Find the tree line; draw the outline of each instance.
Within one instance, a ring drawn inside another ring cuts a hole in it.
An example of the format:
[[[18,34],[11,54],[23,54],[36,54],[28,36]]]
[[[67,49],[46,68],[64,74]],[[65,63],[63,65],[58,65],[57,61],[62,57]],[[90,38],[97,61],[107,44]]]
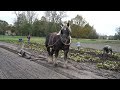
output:
[[[60,29],[61,24],[64,23],[70,22],[72,32],[71,36],[75,38],[80,38],[93,39],[97,39],[99,36],[95,29],[94,28],[94,27],[89,24],[82,16],[78,15],[70,20],[66,21],[62,21],[63,18],[67,17],[66,12],[67,11],[45,11],[43,16],[39,19],[37,17],[37,13],[34,11],[15,11],[14,13],[16,16],[16,20],[15,20],[13,25],[9,25],[6,21],[0,20],[0,34],[5,34],[6,30],[11,30],[12,33],[16,33],[16,35],[25,36],[29,34],[31,34],[33,36],[45,37],[48,33],[54,32],[58,32]]]
[[[116,32],[114,36],[114,39],[117,40],[119,39],[120,41],[120,27],[117,27],[116,30]]]

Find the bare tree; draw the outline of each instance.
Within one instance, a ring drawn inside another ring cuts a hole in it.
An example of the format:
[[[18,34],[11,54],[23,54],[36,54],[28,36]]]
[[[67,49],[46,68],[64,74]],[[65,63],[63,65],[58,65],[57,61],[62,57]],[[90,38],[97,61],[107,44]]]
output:
[[[23,14],[28,22],[28,23],[32,24],[36,18],[36,14],[37,15],[35,11],[16,11],[14,12],[17,18],[17,21],[19,17],[22,13]]]
[[[41,18],[41,21],[46,21],[46,19],[43,15]]]
[[[19,16],[22,12],[23,11],[14,11],[14,13],[18,19]]]
[[[72,19],[73,23],[82,27],[84,27],[87,23],[83,17],[79,15],[76,16],[76,17]]]
[[[117,29],[116,27],[116,32],[114,36],[115,39],[119,39],[120,41],[120,27],[118,27]]]
[[[61,23],[63,18],[67,16],[66,13],[66,11],[58,11],[58,22]]]
[[[46,11],[45,14],[46,19],[50,22],[59,23],[63,22],[62,21],[62,17],[63,19],[66,15],[66,12],[64,11]]]
[[[18,19],[20,15],[22,12],[23,11],[14,11],[14,13],[16,16],[15,22],[18,22],[19,22],[19,21],[19,19]],[[19,23],[18,23],[18,27],[19,25]]]
[[[47,21],[50,21],[51,15],[50,16],[51,11],[45,11],[45,17]]]
[[[34,11],[27,11],[26,14],[26,18],[28,22],[28,23],[32,24],[36,18],[36,12]]]

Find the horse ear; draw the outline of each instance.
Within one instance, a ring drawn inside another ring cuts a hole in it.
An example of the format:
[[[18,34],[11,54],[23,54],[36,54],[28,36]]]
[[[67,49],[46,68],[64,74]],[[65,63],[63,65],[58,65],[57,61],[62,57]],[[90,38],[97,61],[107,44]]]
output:
[[[67,24],[68,28],[70,26],[68,22]]]
[[[63,24],[61,24],[61,29],[63,26]]]

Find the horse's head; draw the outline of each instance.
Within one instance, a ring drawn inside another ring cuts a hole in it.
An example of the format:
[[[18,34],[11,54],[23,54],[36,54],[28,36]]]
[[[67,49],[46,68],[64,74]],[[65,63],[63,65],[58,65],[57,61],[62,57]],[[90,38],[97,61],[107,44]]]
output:
[[[70,36],[71,30],[69,23],[66,24],[68,25],[63,25],[62,23],[61,28],[61,36],[64,38],[66,38]]]
[[[68,23],[65,25],[62,24],[61,28],[61,32],[60,33],[61,39],[63,43],[69,43],[70,39],[70,37],[71,29],[69,23]]]

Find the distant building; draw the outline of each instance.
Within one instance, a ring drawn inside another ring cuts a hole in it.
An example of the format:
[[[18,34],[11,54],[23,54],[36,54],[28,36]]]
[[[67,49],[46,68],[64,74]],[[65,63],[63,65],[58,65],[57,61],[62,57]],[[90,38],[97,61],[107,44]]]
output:
[[[109,40],[114,40],[114,36],[110,35],[112,36],[109,36]]]
[[[109,40],[109,36],[107,36],[106,39]]]
[[[6,30],[5,35],[12,36],[10,35],[15,36],[16,34],[14,31],[12,34],[11,30]]]
[[[105,35],[103,36],[99,36],[99,39],[111,40],[114,40],[114,36],[110,35],[110,36]]]
[[[99,39],[106,39],[110,38],[106,35],[103,35],[99,36]]]

